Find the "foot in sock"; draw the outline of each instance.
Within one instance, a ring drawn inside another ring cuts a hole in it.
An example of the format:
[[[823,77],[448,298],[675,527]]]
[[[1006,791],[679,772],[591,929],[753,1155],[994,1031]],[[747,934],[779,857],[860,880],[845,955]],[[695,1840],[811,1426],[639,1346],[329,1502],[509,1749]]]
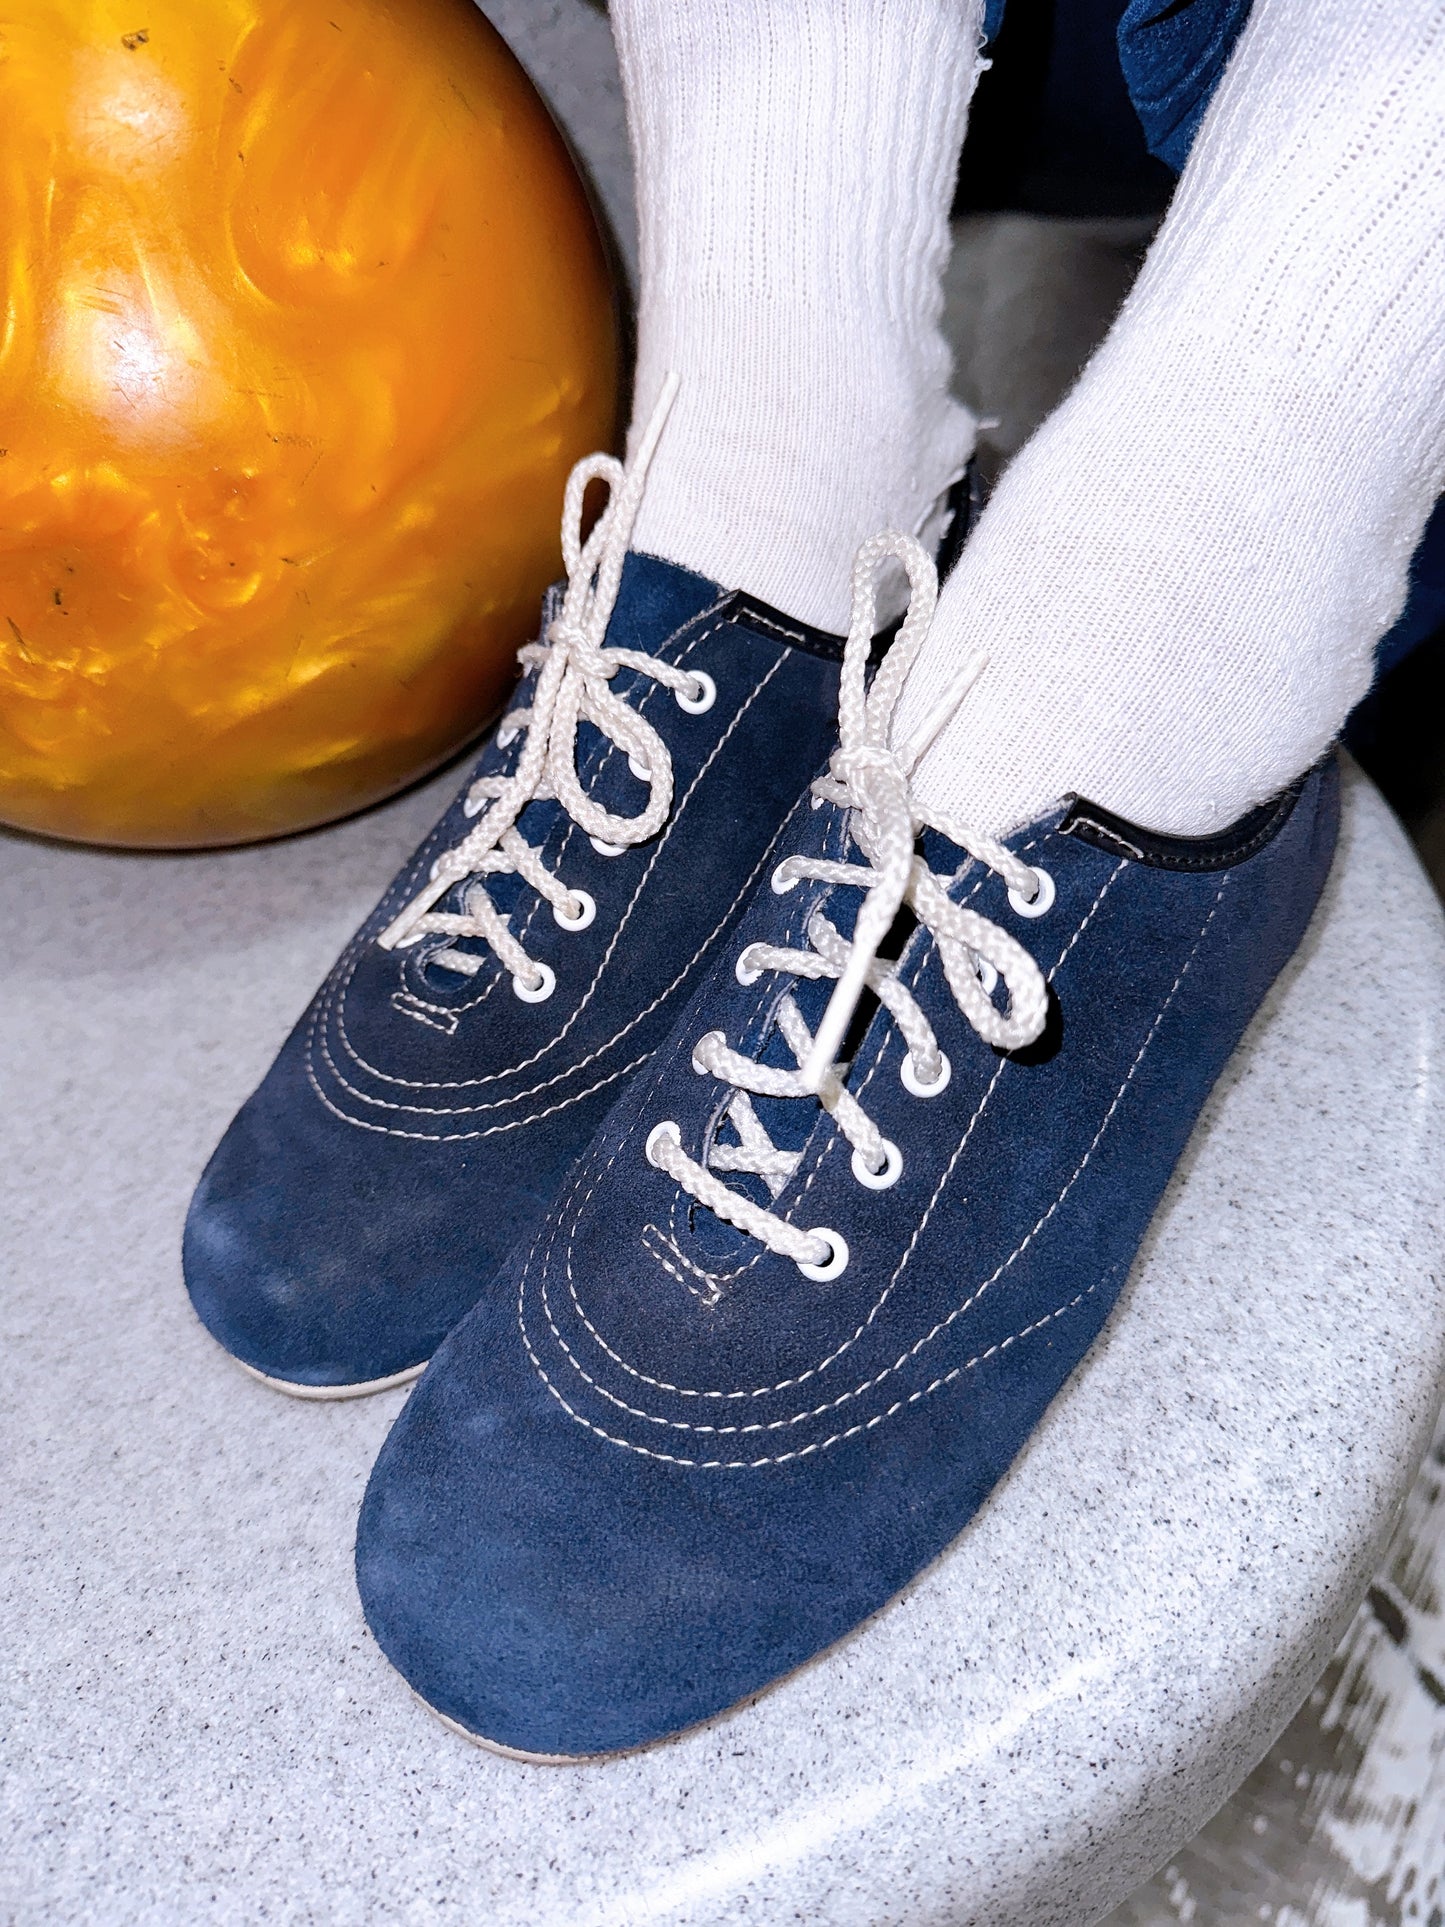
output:
[[[672,564],[627,551],[648,453],[625,475],[606,457],[580,464],[569,487],[566,590],[545,614],[544,641],[525,650],[518,695],[461,792],[359,931],[211,1160],[190,1208],[185,1240],[186,1283],[203,1322],[246,1368],[283,1390],[319,1398],[381,1389],[414,1376],[517,1237],[532,1228],[623,1081],[645,1061],[732,920],[738,901],[826,746],[841,643]],[[601,471],[613,498],[584,546],[579,540],[583,483]]]
[[[1093,1342],[1120,1289],[1205,1096],[1310,917],[1334,849],[1337,777],[1330,763],[1219,837],[1160,838],[1081,803],[1053,807],[1004,845],[921,808],[891,730],[898,692],[927,620],[931,570],[917,546],[895,536],[866,547],[842,682],[840,748],[793,816],[735,934],[652,1063],[620,1099],[541,1224],[438,1352],[378,1457],[358,1522],[357,1577],[371,1630],[413,1689],[455,1727],[488,1745],[532,1759],[583,1759],[650,1743],[723,1711],[803,1663],[881,1608],[965,1527]],[[871,564],[887,551],[907,557],[915,608],[870,686]]]
[[[1391,616],[1440,473],[1439,208],[1442,14],[1331,0],[1258,0],[1146,277],[1080,390],[1009,475],[925,641],[930,588],[922,558],[899,537],[865,551],[843,676],[840,749],[790,823],[735,933],[648,1070],[628,1087],[537,1231],[439,1352],[378,1458],[358,1525],[357,1581],[378,1642],[420,1695],[473,1738],[534,1759],[589,1757],[654,1741],[738,1703],[862,1623],[962,1531],[1085,1354],[1114,1302],[1206,1094],[1311,916],[1334,849],[1337,776],[1323,751],[1364,679],[1371,646]],[[915,611],[868,689],[869,567],[888,548],[908,558]]]
[[[955,672],[985,653],[989,666],[918,772],[919,797],[998,834],[1074,790],[1154,830],[1204,835],[1273,794],[1319,758],[1370,681],[1373,647],[1405,600],[1409,560],[1445,478],[1445,7],[1383,0],[1258,0],[1189,158],[1177,196],[1132,295],[1078,386],[1007,471],[942,601],[928,655],[904,701],[904,727],[917,729]]]
[[[202,1322],[247,1369],[283,1391],[319,1399],[379,1390],[414,1377],[445,1333],[491,1283],[513,1240],[533,1229],[619,1089],[645,1062],[734,921],[747,890],[828,744],[843,641],[628,545],[652,447],[647,440],[629,473],[604,456],[580,464],[569,486],[564,538],[569,583],[544,614],[544,641],[526,648],[518,694],[463,789],[340,958],[265,1079],[226,1132],[193,1198],[185,1235],[186,1282]],[[583,485],[596,474],[610,482],[613,500],[584,546],[580,541]]]
[[[946,396],[950,358],[939,330],[953,172],[978,56],[978,0],[735,0],[704,18],[657,0],[620,0],[615,9],[638,153],[643,236],[639,390],[649,411],[673,356],[682,376],[661,441],[636,424],[629,478],[604,464],[616,498],[585,549],[579,549],[580,483],[571,490],[569,580],[511,709],[458,798],[355,938],[208,1166],[188,1217],[184,1261],[193,1302],[213,1334],[250,1370],[287,1391],[325,1398],[409,1379],[538,1220],[622,1083],[644,1063],[715,948],[830,739],[841,641],[809,622],[847,613],[845,556],[878,523],[946,528],[972,441],[972,420]]]

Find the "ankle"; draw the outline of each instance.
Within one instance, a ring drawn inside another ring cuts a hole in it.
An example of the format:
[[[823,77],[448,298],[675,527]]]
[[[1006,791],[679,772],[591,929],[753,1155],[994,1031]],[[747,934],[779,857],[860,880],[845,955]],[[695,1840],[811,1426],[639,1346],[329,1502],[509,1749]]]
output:
[[[973,420],[948,394],[952,360],[941,329],[949,208],[970,93],[977,72],[981,0],[853,0],[731,0],[726,8],[679,9],[669,0],[618,0],[613,10],[637,154],[641,277],[637,392],[640,419],[670,368],[682,377],[677,407],[653,470],[637,545],[826,627],[843,626],[852,556],[861,541],[885,525],[918,531],[972,452]]]

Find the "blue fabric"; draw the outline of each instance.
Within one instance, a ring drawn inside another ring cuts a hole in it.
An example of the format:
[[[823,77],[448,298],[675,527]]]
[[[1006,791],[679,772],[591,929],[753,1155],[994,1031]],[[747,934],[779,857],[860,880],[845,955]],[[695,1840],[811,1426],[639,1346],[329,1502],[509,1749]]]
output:
[[[630,555],[607,640],[708,671],[719,693],[706,714],[689,715],[654,681],[621,671],[612,687],[635,698],[671,749],[677,803],[660,838],[617,857],[602,857],[553,802],[529,805],[519,827],[566,883],[594,895],[598,915],[587,931],[567,933],[516,877],[488,885],[533,958],[555,969],[558,989],[546,1003],[522,1002],[485,944],[463,939],[481,967],[469,978],[427,961],[443,939],[392,952],[375,938],[426,879],[433,859],[467,834],[462,791],[342,955],[262,1084],[233,1122],[197,1189],[185,1233],[185,1276],[196,1310],[218,1340],[251,1368],[285,1383],[319,1388],[366,1384],[420,1366],[493,1275],[514,1239],[530,1234],[627,1077],[645,1062],[726,931],[753,873],[833,737],[839,648],[665,561]],[[633,814],[647,798],[623,757],[592,731],[583,784],[610,807]],[[494,736],[472,776],[514,768],[521,740],[504,749]]]
[[[1163,208],[1173,187],[1172,174],[1151,151],[1131,96],[1118,36],[1123,0],[1061,0],[1056,7],[1033,144],[1039,158],[1031,172],[1037,177],[1050,173],[1068,196],[1047,211],[1085,215],[1148,213]]]
[[[955,199],[957,212],[1015,210],[1065,217],[1148,216],[1166,206],[1174,184],[1174,173],[1149,151],[1121,69],[1117,30],[1126,0],[1078,0],[1055,6],[1052,0],[1013,0],[971,106]]]
[[[1117,19],[1117,60],[1150,151],[1177,172],[1182,168],[1203,115],[1249,13],[1251,0],[1128,0],[1120,12],[1120,0],[1055,0],[1053,38],[1066,39],[1104,18]],[[986,41],[995,40],[1004,22],[1008,0],[986,0],[984,31]],[[1086,29],[1079,44],[1091,44]]]
[[[796,944],[816,907],[846,921],[859,893],[804,885],[780,897],[762,881],[738,930],[650,1067],[632,1084],[570,1176],[546,1222],[434,1358],[380,1453],[361,1512],[356,1570],[367,1617],[383,1649],[424,1700],[473,1734],[526,1753],[579,1756],[632,1747],[685,1728],[754,1693],[854,1628],[904,1586],[964,1528],[1091,1344],[1112,1307],[1205,1097],[1309,919],[1332,858],[1338,776],[1332,761],[1234,837],[1194,844],[1147,838],[1086,808],[1055,813],[1012,841],[1054,878],[1058,898],[1045,918],[1021,924],[998,882],[935,838],[929,862],[960,871],[952,893],[1018,933],[1051,974],[1057,1017],[1044,1047],[1002,1063],[960,1017],[926,932],[915,932],[901,966],[953,1063],[946,1091],[922,1100],[901,1085],[899,1034],[879,1013],[855,1053],[850,1082],[905,1160],[899,1183],[879,1193],[855,1182],[846,1141],[815,1104],[794,1100],[804,1158],[774,1208],[800,1224],[841,1230],[853,1254],[842,1277],[824,1286],[696,1206],[644,1157],[649,1128],[669,1118],[698,1157],[729,1094],[690,1065],[696,1037],[715,1028],[746,1052],[767,1051],[782,982],[771,974],[741,985],[732,960],[749,941]],[[778,852],[844,853],[840,812],[800,805]]]
[[[1151,151],[1177,171],[1182,169],[1200,122],[1250,11],[1250,0],[1130,0],[1117,28],[1120,60],[1128,89]]]

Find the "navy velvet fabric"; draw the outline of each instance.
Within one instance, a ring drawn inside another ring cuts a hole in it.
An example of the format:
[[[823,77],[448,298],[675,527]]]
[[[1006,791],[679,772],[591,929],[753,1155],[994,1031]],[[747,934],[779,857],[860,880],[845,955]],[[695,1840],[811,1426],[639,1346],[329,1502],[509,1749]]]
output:
[[[953,1063],[947,1090],[922,1099],[902,1086],[899,1032],[878,1012],[855,1051],[849,1083],[904,1159],[893,1189],[865,1190],[852,1175],[849,1146],[818,1106],[796,1099],[802,1160],[773,1209],[802,1227],[829,1226],[847,1238],[852,1258],[840,1278],[822,1285],[696,1205],[643,1155],[649,1129],[670,1118],[695,1158],[718,1130],[729,1091],[691,1067],[692,1044],[714,1028],[745,1052],[767,1054],[785,978],[739,982],[732,961],[748,941],[797,944],[816,906],[845,926],[860,893],[815,883],[778,896],[765,881],[665,1046],[620,1099],[539,1230],[433,1360],[381,1452],[362,1508],[356,1565],[364,1609],[382,1648],[426,1701],[473,1734],[530,1754],[581,1756],[641,1745],[720,1712],[807,1660],[884,1604],[960,1533],[1025,1441],[1106,1320],[1208,1092],[1310,917],[1332,858],[1337,822],[1337,769],[1327,763],[1232,847],[1143,839],[1085,806],[1056,811],[1012,842],[1056,881],[1054,908],[1027,924],[1010,912],[1001,882],[935,838],[928,856],[955,896],[1015,931],[1051,978],[1056,1016],[1043,1045],[1007,1059],[984,1045],[958,1012],[926,931],[914,931],[900,967]],[[778,852],[845,853],[840,812],[801,804]]]
[[[485,943],[463,939],[479,969],[463,976],[433,961],[445,938],[387,951],[374,940],[426,880],[432,860],[467,834],[463,790],[356,935],[213,1157],[192,1203],[185,1238],[185,1273],[195,1308],[215,1336],[242,1361],[271,1378],[314,1388],[368,1383],[419,1366],[492,1278],[514,1239],[530,1234],[626,1078],[645,1062],[727,930],[791,807],[832,743],[840,649],[665,561],[630,555],[607,640],[709,673],[718,697],[706,714],[688,715],[657,682],[622,670],[612,685],[657,727],[672,755],[676,802],[661,835],[619,856],[602,856],[554,802],[530,804],[519,825],[556,875],[597,899],[597,918],[584,932],[568,932],[515,876],[487,885],[531,956],[556,970],[557,990],[545,1003],[522,1002]],[[634,813],[647,791],[607,740],[584,725],[584,787],[615,810]],[[472,775],[512,769],[523,745],[492,739]]]

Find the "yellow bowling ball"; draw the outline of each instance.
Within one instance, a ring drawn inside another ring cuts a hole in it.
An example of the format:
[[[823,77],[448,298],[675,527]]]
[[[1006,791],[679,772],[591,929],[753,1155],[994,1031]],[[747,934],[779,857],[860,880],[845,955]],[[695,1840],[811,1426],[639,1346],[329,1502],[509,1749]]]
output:
[[[262,837],[331,819],[391,792],[459,748],[499,705],[558,560],[558,525],[565,472],[579,455],[612,439],[618,351],[608,270],[582,186],[546,110],[504,44],[468,0],[0,0],[0,775],[0,821],[63,837],[137,846],[210,845]]]

